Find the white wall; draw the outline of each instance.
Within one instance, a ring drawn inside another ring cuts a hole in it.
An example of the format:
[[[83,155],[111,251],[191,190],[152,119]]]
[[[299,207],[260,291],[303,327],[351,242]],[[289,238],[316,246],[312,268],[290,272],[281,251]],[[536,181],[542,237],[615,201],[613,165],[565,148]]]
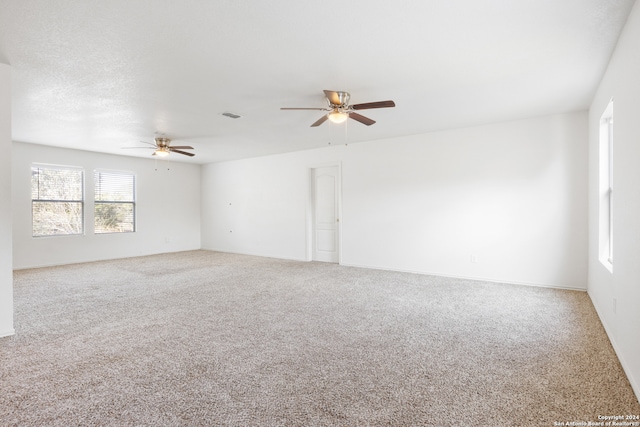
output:
[[[13,267],[17,269],[136,256],[196,249],[200,249],[200,165],[112,155],[13,142]],[[83,167],[85,172],[85,234],[77,236],[32,237],[30,180],[31,176],[30,168],[33,163],[40,163]],[[93,235],[93,185],[92,178],[94,169],[108,169],[134,172],[136,176],[137,204],[137,228],[135,233]]]
[[[0,153],[3,153],[0,157],[0,228],[0,337],[14,334],[13,317],[13,285],[12,262],[12,232],[11,195],[11,172],[12,168],[11,159],[11,70],[10,66],[0,63]]]
[[[342,264],[521,283],[585,289],[587,265],[587,112],[579,112],[490,125],[250,159],[202,166],[202,246],[207,249],[303,260],[308,259],[309,168],[327,163],[340,163],[342,173]],[[478,263],[471,263],[471,254],[478,257]]]
[[[592,102],[589,114],[590,143],[589,148],[589,262],[588,291],[638,397],[640,396],[640,176],[640,4],[636,2],[619,40],[604,77]],[[609,272],[598,260],[598,150],[599,120],[611,97],[614,101],[614,140],[613,165],[614,169],[613,234],[613,273]]]

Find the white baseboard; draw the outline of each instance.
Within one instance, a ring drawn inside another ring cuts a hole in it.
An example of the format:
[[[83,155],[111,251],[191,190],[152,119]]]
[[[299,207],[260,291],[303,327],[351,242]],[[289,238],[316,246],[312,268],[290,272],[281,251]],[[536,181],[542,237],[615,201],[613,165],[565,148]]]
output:
[[[592,303],[609,339],[621,365],[629,381],[639,403],[640,403],[640,385],[636,379],[632,376],[630,371],[628,368],[628,364],[625,359],[617,344],[614,336],[611,332],[611,328],[606,322],[601,309],[594,298],[591,298],[591,295],[587,292]]]
[[[15,335],[15,331],[14,329],[10,329],[8,330],[0,331],[0,338],[10,336]]]
[[[365,265],[351,264],[341,263],[341,265],[353,267],[400,272],[441,277],[458,279],[480,281],[485,282],[506,284],[515,285],[539,287],[586,292],[587,288],[564,286],[558,285],[516,281],[510,280],[503,280],[490,278],[469,276],[452,275],[446,274],[423,271],[419,271],[398,269]]]
[[[340,262],[339,265],[347,267],[365,268],[370,269],[386,271],[391,271],[432,276],[441,277],[497,283],[526,286],[540,287],[556,289],[586,292],[587,287],[576,287],[537,283],[525,282],[521,282],[510,280],[504,280],[480,277],[453,275],[423,271],[396,269],[392,268],[357,264],[352,264]],[[304,258],[277,256],[279,255],[245,252],[230,251],[225,249],[211,248],[204,248],[203,246],[202,250],[207,250],[216,252],[263,257],[268,258],[289,260],[294,261],[308,262],[312,260]]]
[[[271,254],[267,254],[248,252],[244,252],[232,251],[224,249],[208,248],[203,248],[200,250],[204,250],[214,252],[226,253],[238,255],[256,256],[257,257],[277,259],[293,261],[307,262],[308,260],[304,258],[292,257],[283,256]]]
[[[43,268],[64,266],[71,265],[75,265],[106,261],[111,261],[125,259],[142,257],[166,254],[203,250],[200,248],[196,248],[194,249],[188,249],[159,252],[141,252],[135,255],[120,257],[109,257],[65,262],[57,263],[34,264],[32,265],[18,266],[13,268],[14,271]]]

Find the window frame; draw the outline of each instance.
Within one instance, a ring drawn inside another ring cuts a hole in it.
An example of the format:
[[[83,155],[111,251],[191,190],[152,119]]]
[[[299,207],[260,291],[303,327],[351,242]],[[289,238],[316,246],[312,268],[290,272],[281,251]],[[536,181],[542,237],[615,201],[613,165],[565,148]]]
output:
[[[611,99],[607,105],[599,121],[599,255],[599,261],[611,272],[613,272],[613,257],[614,217],[614,134],[613,107],[613,99]]]
[[[47,164],[39,163],[32,163],[30,168],[31,174],[31,180],[30,184],[31,190],[31,230],[33,238],[41,238],[67,236],[76,236],[85,234],[85,177],[84,168],[76,166]],[[80,212],[78,216],[80,220],[80,228],[79,232],[61,232],[45,234],[36,234],[36,204],[43,204],[41,203],[66,204],[78,204],[80,208]],[[80,172],[80,199],[65,199],[41,198],[40,184],[41,182],[40,177],[41,171],[46,171],[53,170],[76,172]],[[34,172],[38,172],[38,187],[36,191],[38,197],[34,198],[34,186],[33,178]]]
[[[135,233],[137,229],[137,177],[135,173],[130,171],[126,171],[105,169],[96,169],[93,171],[94,197],[94,208],[93,212],[94,216],[94,235],[122,234],[125,233]],[[100,216],[97,213],[98,206],[104,206],[106,205],[131,205],[131,229],[104,231],[99,231],[97,221]],[[132,187],[131,192],[131,200],[113,200],[105,199],[97,193],[103,188],[99,184],[102,174],[106,175],[119,176],[131,178]]]

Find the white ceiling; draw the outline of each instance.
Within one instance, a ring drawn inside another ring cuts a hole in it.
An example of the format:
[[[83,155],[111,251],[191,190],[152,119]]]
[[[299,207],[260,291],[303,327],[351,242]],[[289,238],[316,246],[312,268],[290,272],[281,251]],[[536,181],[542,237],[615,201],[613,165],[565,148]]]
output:
[[[435,130],[587,109],[634,0],[396,0],[303,1],[297,0],[180,0],[0,0],[0,61],[12,65],[12,138],[17,141],[128,155],[150,156],[151,150],[125,150],[162,133],[174,139],[176,145],[194,145],[195,158],[172,154],[175,160],[206,163],[427,132]],[[280,107],[325,107],[323,89],[349,91],[352,103],[394,99],[397,108],[360,111],[378,122],[368,127],[350,119],[347,126],[328,123],[314,129],[309,126],[323,114],[319,111],[280,111]],[[235,120],[220,115],[228,111],[244,116]]]

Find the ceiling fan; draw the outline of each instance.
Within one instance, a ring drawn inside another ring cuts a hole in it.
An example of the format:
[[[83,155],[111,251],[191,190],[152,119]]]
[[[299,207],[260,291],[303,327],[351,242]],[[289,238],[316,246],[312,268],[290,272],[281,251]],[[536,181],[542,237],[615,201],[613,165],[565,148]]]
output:
[[[281,110],[316,110],[327,111],[329,112],[312,124],[311,127],[319,126],[327,120],[337,123],[341,123],[350,118],[369,126],[377,122],[355,112],[356,110],[395,107],[395,102],[390,100],[349,105],[350,96],[349,92],[324,90],[328,105],[328,107],[318,108],[295,108],[282,107]]]
[[[145,141],[140,142],[151,145],[151,147],[122,147],[125,148],[147,148],[156,150],[152,155],[162,157],[166,157],[172,152],[192,157],[196,154],[188,152],[181,150],[190,149],[195,149],[190,146],[171,146],[171,139],[163,137],[154,137],[154,143],[150,143]]]

